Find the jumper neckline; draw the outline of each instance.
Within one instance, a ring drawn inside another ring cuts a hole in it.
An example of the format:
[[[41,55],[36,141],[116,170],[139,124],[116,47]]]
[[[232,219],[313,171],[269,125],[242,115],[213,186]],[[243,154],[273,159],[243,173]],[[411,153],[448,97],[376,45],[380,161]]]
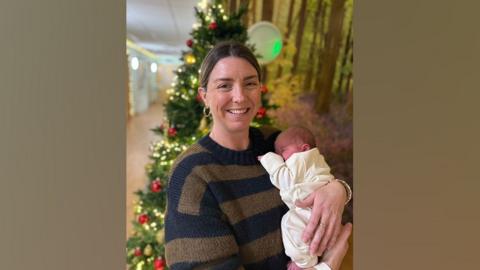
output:
[[[264,144],[263,137],[259,130],[253,128],[249,128],[249,137],[250,141],[249,146],[246,150],[233,150],[225,147],[219,144],[211,138],[209,133],[205,136],[199,140],[199,144],[206,148],[221,160],[223,160],[228,163],[232,163],[242,165],[247,165],[251,164],[258,163],[257,156],[262,154],[263,144]]]

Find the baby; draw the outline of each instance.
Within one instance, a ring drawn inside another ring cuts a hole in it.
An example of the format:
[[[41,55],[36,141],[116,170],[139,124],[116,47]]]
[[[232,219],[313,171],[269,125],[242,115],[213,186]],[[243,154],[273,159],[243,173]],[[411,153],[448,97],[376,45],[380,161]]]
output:
[[[290,127],[278,135],[275,144],[275,153],[270,152],[258,158],[262,165],[270,175],[270,180],[280,191],[281,198],[290,209],[283,217],[281,222],[283,245],[284,243],[286,253],[298,267],[325,270],[330,270],[329,266],[323,262],[318,264],[318,257],[309,253],[309,246],[302,241],[301,237],[310,217],[311,209],[307,209],[296,207],[295,201],[303,199],[318,188],[334,180],[329,167],[316,147],[314,136],[309,130],[301,127]]]

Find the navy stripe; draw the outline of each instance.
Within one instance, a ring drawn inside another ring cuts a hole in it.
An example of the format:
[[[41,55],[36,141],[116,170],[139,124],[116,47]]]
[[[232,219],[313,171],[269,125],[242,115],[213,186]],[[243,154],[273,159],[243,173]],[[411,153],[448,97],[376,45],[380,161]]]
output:
[[[288,209],[286,206],[282,205],[268,211],[257,214],[239,222],[233,225],[233,228],[235,232],[236,240],[239,245],[243,245],[255,240],[259,238],[280,228],[281,219]]]
[[[231,228],[225,221],[223,225],[215,216],[203,216],[201,217],[184,214],[174,211],[170,211],[165,221],[166,232],[168,231],[165,236],[166,242],[179,238],[183,238],[187,237],[192,238],[205,238],[230,235],[232,234]],[[192,226],[191,224],[196,224],[196,226]]]
[[[274,256],[270,257],[263,261],[251,264],[248,264],[244,265],[244,266],[246,270],[255,269],[268,269],[283,270],[287,269],[287,265],[290,260],[284,253]]]
[[[239,260],[238,256],[234,256],[226,261],[222,262],[217,265],[213,265],[207,269],[216,270],[237,270],[241,265],[240,258]],[[183,262],[181,263],[177,263],[170,266],[170,269],[175,270],[190,270],[195,268],[195,267],[200,265],[200,263],[198,262]]]

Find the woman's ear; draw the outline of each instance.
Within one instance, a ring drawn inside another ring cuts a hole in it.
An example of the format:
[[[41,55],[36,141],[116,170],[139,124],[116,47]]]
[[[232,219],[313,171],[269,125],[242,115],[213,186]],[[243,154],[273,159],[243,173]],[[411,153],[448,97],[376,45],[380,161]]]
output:
[[[201,87],[199,87],[198,90],[198,96],[200,97],[204,104],[205,105],[207,104],[206,100],[206,96],[207,92],[205,88]]]

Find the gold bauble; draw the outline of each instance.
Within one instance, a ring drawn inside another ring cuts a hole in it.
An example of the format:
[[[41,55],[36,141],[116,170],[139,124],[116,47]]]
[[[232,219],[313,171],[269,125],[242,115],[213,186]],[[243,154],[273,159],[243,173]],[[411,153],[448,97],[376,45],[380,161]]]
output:
[[[149,163],[150,164],[145,165],[145,169],[150,172],[152,171],[153,164]]]
[[[186,54],[184,58],[186,63],[190,64],[194,64],[196,61],[196,59],[194,55],[190,53],[188,54]]]
[[[151,256],[153,252],[153,249],[151,245],[149,243],[144,249],[143,254],[146,256]]]
[[[164,243],[165,237],[165,233],[163,228],[159,230],[158,231],[156,235],[156,239],[158,243]]]

